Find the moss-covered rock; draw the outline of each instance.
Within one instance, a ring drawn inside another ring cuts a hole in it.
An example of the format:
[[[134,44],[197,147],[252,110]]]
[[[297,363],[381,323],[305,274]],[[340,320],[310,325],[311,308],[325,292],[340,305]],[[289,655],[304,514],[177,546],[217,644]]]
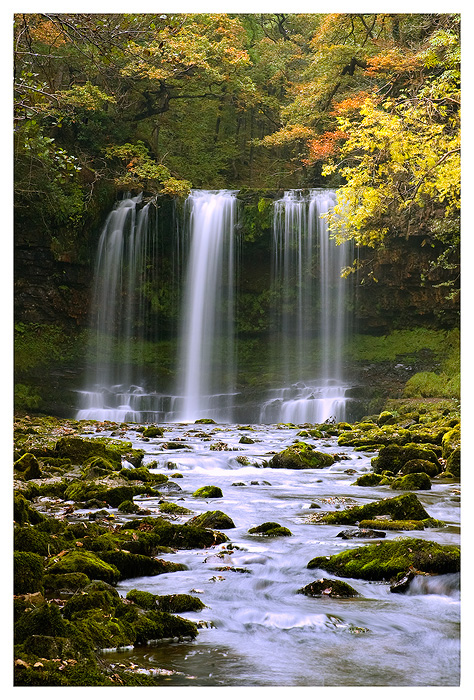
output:
[[[168,613],[159,611],[149,611],[146,615],[142,615],[134,625],[134,629],[136,636],[135,645],[137,646],[146,644],[153,640],[178,638],[176,639],[189,638],[194,639],[197,635],[197,627],[195,623],[177,616],[172,615]]]
[[[287,528],[282,526],[276,522],[269,521],[248,530],[249,534],[256,534],[261,535],[267,537],[271,537],[292,536],[291,531]]]
[[[186,570],[188,568],[183,564],[177,563],[120,550],[121,551],[108,551],[100,553],[100,558],[105,562],[115,568],[120,572],[120,579],[134,578],[145,576],[154,576],[160,574]]]
[[[438,473],[442,470],[437,456],[434,451],[413,443],[409,443],[405,445],[390,444],[381,448],[378,456],[371,460],[373,469],[380,473],[385,470],[387,470],[397,475],[406,463],[413,460],[419,460],[430,461],[436,466]]]
[[[119,473],[121,477],[130,480],[135,480],[152,483],[155,485],[165,483],[169,480],[168,476],[164,474],[150,472],[148,468],[143,466],[137,468],[129,469],[124,468]]]
[[[46,591],[53,591],[59,593],[74,593],[85,588],[91,583],[90,579],[86,574],[77,572],[76,573],[58,574],[46,574],[44,577],[44,587]]]
[[[146,437],[150,438],[159,437],[163,437],[164,433],[164,429],[161,427],[153,425],[148,427],[143,430],[143,436]]]
[[[461,449],[458,447],[453,450],[449,455],[446,461],[446,472],[451,473],[454,477],[458,478],[460,477],[461,457]]]
[[[160,512],[167,514],[174,515],[188,515],[194,512],[189,509],[176,503],[170,502],[159,503],[159,508]]]
[[[397,478],[391,483],[390,488],[394,490],[405,490],[409,491],[418,490],[431,490],[431,481],[428,475],[423,472],[417,472],[415,473],[410,473],[402,477]]]
[[[46,520],[45,516],[41,514],[30,505],[25,497],[20,493],[14,493],[14,505],[13,514],[15,523],[21,525],[28,523],[35,525]]]
[[[154,492],[149,491],[149,487],[131,486],[119,486],[114,488],[106,489],[101,498],[112,507],[117,508],[123,501],[132,500],[135,495],[151,494]]]
[[[426,540],[410,538],[403,538],[394,540],[385,541],[342,552],[336,555],[328,557],[316,557],[307,564],[309,569],[319,568],[342,577],[360,578],[366,580],[388,581],[393,578],[404,574],[412,567],[418,571],[430,574],[441,574],[458,572],[460,568],[460,552],[458,547],[447,545],[442,545]]]
[[[224,529],[231,529],[236,527],[232,519],[221,511],[217,510],[215,511],[208,511],[192,518],[186,523],[188,525],[219,530]]]
[[[361,486],[366,487],[380,485],[383,480],[387,477],[382,476],[384,475],[373,473],[369,473],[361,476],[357,478],[353,485]]]
[[[437,466],[432,462],[427,460],[419,459],[412,459],[405,463],[401,468],[399,472],[400,475],[405,475],[413,473],[424,473],[433,478],[439,474],[439,470]]]
[[[139,512],[140,508],[137,504],[130,500],[129,500],[122,502],[118,507],[118,511],[127,514],[134,514]]]
[[[444,459],[448,459],[450,455],[455,449],[460,448],[461,444],[460,426],[458,425],[451,430],[446,432],[443,437],[442,442],[442,455]]]
[[[205,606],[199,598],[185,594],[161,595],[157,595],[135,589],[131,589],[126,596],[126,600],[131,600],[137,605],[144,610],[159,610],[170,613],[181,613],[191,611],[201,611]]]
[[[348,584],[346,582],[332,579],[322,578],[305,586],[297,591],[298,592],[310,597],[350,598],[358,597],[359,593],[354,588]]]
[[[15,639],[15,643],[20,644],[32,635],[46,635],[54,637],[69,637],[74,634],[74,628],[68,622],[64,620],[57,604],[52,602],[30,610],[20,617],[14,628]]]
[[[203,418],[195,420],[195,424],[216,424],[216,421],[210,418]]]
[[[103,442],[98,440],[88,440],[78,437],[67,436],[69,437],[64,437],[57,441],[55,449],[57,456],[63,458],[69,458],[73,464],[82,465],[91,457],[102,457],[106,459],[118,468],[121,464],[121,451],[120,447],[107,445]],[[123,444],[125,449],[126,443]]]
[[[228,541],[228,537],[223,533],[217,531],[185,524],[181,525],[169,523],[163,519],[155,518],[157,519],[151,519],[154,523],[152,532],[137,535],[140,539],[146,534],[151,547],[151,541],[156,546],[161,546],[179,549],[185,549],[206,548],[215,545],[221,544]],[[140,521],[131,521],[123,526],[123,528],[133,529],[140,527]]]
[[[46,571],[48,574],[83,573],[87,575],[90,579],[98,579],[104,581],[113,585],[117,583],[120,577],[120,573],[117,567],[108,563],[93,552],[72,550],[60,557],[53,558],[47,563]]]
[[[312,446],[303,442],[298,442],[273,456],[268,463],[268,466],[272,468],[299,469],[319,469],[332,465],[335,461],[332,455],[314,450]]]
[[[393,498],[387,498],[369,503],[363,506],[357,506],[352,508],[331,513],[327,513],[321,516],[321,522],[331,524],[348,524],[353,525],[359,522],[369,520],[373,520],[375,516],[389,516],[389,518],[396,520],[423,520],[430,517],[425,510],[418,499],[414,494],[404,494]]]
[[[14,462],[14,468],[21,476],[24,480],[38,479],[42,477],[42,472],[37,458],[32,453],[25,453],[24,455]]]
[[[16,526],[14,530],[14,551],[33,552],[43,557],[58,553],[63,547],[65,543],[62,538],[56,537],[52,539],[48,533],[39,531],[36,527],[28,526],[20,527]]]
[[[44,568],[43,557],[33,552],[15,551],[13,563],[14,571],[14,594],[33,593],[37,591],[43,591]]]
[[[65,619],[72,620],[78,616],[82,616],[90,610],[96,608],[108,613],[114,613],[116,605],[121,598],[114,587],[102,581],[94,581],[86,586],[81,592],[75,594],[67,600],[63,608],[62,613]]]
[[[239,439],[239,443],[244,444],[254,444],[255,442],[256,441],[247,436],[244,435]]]
[[[213,485],[208,485],[199,488],[193,493],[193,497],[198,498],[222,498],[223,496],[222,490],[218,487]]]

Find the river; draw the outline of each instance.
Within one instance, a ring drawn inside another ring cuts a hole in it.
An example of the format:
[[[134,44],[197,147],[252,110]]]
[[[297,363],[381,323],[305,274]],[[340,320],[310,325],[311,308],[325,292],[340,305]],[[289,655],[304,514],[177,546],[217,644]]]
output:
[[[313,514],[398,495],[387,487],[354,487],[355,478],[370,470],[371,453],[338,446],[335,438],[304,441],[317,445],[317,449],[346,456],[329,468],[308,470],[271,469],[263,466],[271,453],[280,451],[294,441],[300,428],[282,428],[275,425],[254,425],[246,430],[236,425],[166,424],[164,437],[144,440],[140,433],[130,429],[120,436],[147,452],[143,464],[157,460],[157,471],[168,474],[174,486],[161,487],[162,497],[192,510],[194,514],[219,509],[231,517],[237,527],[224,531],[232,543],[205,550],[180,550],[165,559],[186,564],[186,571],[121,581],[116,588],[123,597],[132,588],[158,594],[193,593],[207,606],[200,612],[181,615],[200,624],[199,634],[193,642],[166,643],[140,648],[104,652],[107,662],[135,666],[136,671],[161,675],[164,686],[457,686],[460,678],[460,604],[458,575],[416,577],[407,594],[390,593],[389,584],[345,579],[361,596],[353,599],[309,598],[297,592],[301,587],[324,576],[337,579],[321,570],[307,570],[306,565],[314,556],[329,555],[374,541],[336,537],[346,527],[315,523]],[[447,527],[416,532],[414,536],[448,544],[460,544],[460,484],[434,481],[431,491],[416,492],[430,516],[444,521]],[[274,520],[291,530],[292,537],[267,538],[247,533],[250,528]],[[202,500],[191,496],[198,487],[212,484],[222,488],[223,498]],[[158,516],[159,498],[135,499]],[[183,449],[163,450],[164,442],[183,440]],[[167,462],[173,462],[182,477],[174,479]],[[386,539],[412,535],[396,531],[386,533]],[[226,443],[228,450],[210,450],[212,444]],[[256,441],[251,445],[238,442],[243,435]],[[253,466],[240,464],[237,457],[247,457]],[[186,522],[190,515],[177,517],[175,522]]]

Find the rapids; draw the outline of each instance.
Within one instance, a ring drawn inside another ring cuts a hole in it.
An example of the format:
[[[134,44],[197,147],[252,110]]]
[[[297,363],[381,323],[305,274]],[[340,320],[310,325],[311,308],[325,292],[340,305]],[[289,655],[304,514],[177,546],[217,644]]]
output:
[[[231,425],[166,424],[164,437],[145,440],[130,426],[121,436],[146,452],[144,464],[157,460],[157,471],[168,474],[174,486],[161,487],[162,497],[192,510],[194,514],[219,509],[231,517],[237,527],[225,531],[231,544],[203,550],[180,550],[165,558],[186,564],[186,571],[121,581],[117,587],[122,597],[133,588],[158,594],[189,593],[200,598],[206,606],[200,613],[185,613],[181,616],[199,622],[199,634],[193,642],[170,642],[139,649],[104,651],[107,661],[163,677],[163,685],[174,686],[456,686],[459,682],[459,629],[460,609],[459,576],[416,576],[406,594],[391,594],[388,584],[344,578],[361,596],[355,599],[309,598],[297,592],[303,586],[322,577],[337,578],[322,571],[305,568],[311,558],[362,546],[375,540],[344,540],[336,535],[347,526],[312,523],[311,516],[321,510],[333,510],[399,494],[386,487],[353,487],[356,477],[370,470],[371,453],[337,445],[336,438],[314,440],[304,438],[320,450],[346,457],[328,468],[309,470],[272,469],[264,466],[270,452],[279,451],[293,442],[299,429],[265,425],[243,426]],[[459,485],[435,480],[431,491],[415,492],[430,516],[445,521],[446,527],[410,533],[387,532],[386,539],[408,536],[431,539],[441,544],[460,544]],[[271,519],[290,529],[292,537],[267,538],[249,534],[248,529]],[[203,500],[191,496],[197,488],[210,484],[222,487],[223,498]],[[137,502],[159,516],[158,498],[135,498]],[[183,449],[164,450],[164,442],[183,440]],[[243,435],[256,441],[251,445],[238,442]],[[218,443],[226,443],[227,450],[210,449]],[[185,522],[189,516],[175,517],[177,522]],[[119,520],[130,516],[115,513]],[[251,464],[240,464],[244,456]],[[173,473],[183,474],[174,480]]]

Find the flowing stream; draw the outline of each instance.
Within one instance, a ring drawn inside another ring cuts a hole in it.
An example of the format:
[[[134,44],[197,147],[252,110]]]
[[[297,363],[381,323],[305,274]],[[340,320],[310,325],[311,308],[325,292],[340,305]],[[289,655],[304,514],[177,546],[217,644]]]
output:
[[[310,520],[319,510],[334,510],[399,494],[386,487],[353,487],[356,477],[370,470],[370,454],[337,445],[336,438],[305,440],[321,450],[345,457],[329,468],[310,470],[273,469],[263,466],[270,454],[291,444],[300,430],[269,425],[238,426],[226,425],[167,424],[164,437],[145,440],[132,429],[122,435],[146,452],[144,463],[157,460],[157,471],[169,474],[170,482],[159,488],[163,498],[189,508],[194,514],[219,509],[231,517],[237,527],[225,531],[230,543],[205,550],[181,550],[164,558],[186,564],[189,570],[119,582],[118,589],[123,596],[133,588],[158,594],[189,593],[200,598],[206,607],[200,612],[181,615],[200,624],[199,634],[193,642],[164,643],[139,649],[104,652],[108,661],[128,666],[132,663],[137,671],[161,676],[165,686],[453,686],[459,684],[459,627],[460,609],[459,576],[416,576],[407,594],[390,593],[388,584],[345,579],[361,596],[353,599],[308,598],[297,590],[320,577],[338,578],[306,567],[311,558],[369,544],[375,540],[342,539],[336,535],[348,526],[323,525]],[[411,533],[387,532],[386,539],[412,535],[445,544],[459,544],[460,517],[459,484],[434,481],[431,491],[415,492],[430,516],[445,521],[446,527]],[[290,529],[292,537],[267,538],[247,533],[249,528],[273,520]],[[203,500],[191,496],[198,487],[211,484],[222,487],[223,498]],[[159,516],[159,497],[134,500]],[[183,441],[183,449],[164,449],[165,441]],[[240,443],[241,436],[251,437],[253,444]],[[191,515],[177,517],[175,522],[185,522]],[[118,519],[133,517],[115,513]],[[240,463],[245,456],[251,464]]]

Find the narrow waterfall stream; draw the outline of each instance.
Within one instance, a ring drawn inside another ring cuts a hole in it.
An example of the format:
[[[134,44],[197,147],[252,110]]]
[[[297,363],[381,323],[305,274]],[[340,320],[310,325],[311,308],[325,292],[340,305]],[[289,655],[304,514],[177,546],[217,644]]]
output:
[[[347,243],[338,245],[331,239],[326,216],[336,203],[336,193],[331,190],[315,190],[305,194],[298,190],[290,190],[274,205],[274,256],[273,279],[274,292],[278,297],[278,304],[274,310],[273,323],[276,340],[274,344],[273,362],[279,366],[284,386],[271,391],[260,412],[260,422],[322,422],[328,419],[343,420],[345,416],[346,392],[349,387],[345,381],[342,363],[344,344],[347,339],[349,323],[348,298],[351,287],[341,275],[343,268],[351,262],[351,245]]]
[[[178,390],[182,395],[182,404],[178,416],[179,420],[192,420],[205,417],[213,417],[226,422],[232,418],[232,400],[235,387],[234,300],[235,276],[235,255],[236,193],[226,191],[210,192],[193,190],[186,202],[189,247],[182,312]]]
[[[336,438],[306,439],[319,449],[345,457],[329,468],[302,470],[275,469],[264,466],[269,454],[293,443],[299,430],[256,424],[251,429],[235,425],[193,425],[167,424],[164,438],[153,438],[145,442],[132,428],[123,437],[146,452],[145,463],[157,460],[156,471],[168,473],[171,481],[161,489],[163,497],[191,510],[195,514],[219,508],[233,519],[236,528],[225,530],[230,543],[205,550],[180,550],[165,557],[188,566],[186,571],[120,581],[117,588],[123,597],[131,588],[159,594],[189,593],[200,598],[206,607],[200,613],[182,613],[183,617],[199,622],[200,632],[193,642],[166,643],[140,648],[104,652],[107,661],[163,677],[163,686],[388,686],[456,685],[459,680],[459,575],[416,576],[407,594],[390,593],[389,584],[344,578],[360,595],[355,599],[309,598],[297,592],[300,588],[329,574],[321,570],[307,570],[307,564],[314,556],[329,555],[368,544],[375,540],[343,539],[337,535],[348,526],[319,524],[312,516],[320,509],[331,511],[395,495],[388,487],[356,487],[353,480],[370,469],[371,454],[336,445]],[[386,540],[408,535],[433,540],[441,544],[459,544],[460,510],[458,484],[442,481],[416,494],[431,517],[443,520],[447,526],[409,533],[387,531]],[[272,520],[291,530],[291,536],[271,538],[249,534],[249,528]],[[204,500],[192,497],[194,490],[209,483],[221,487],[224,497]],[[137,502],[159,516],[159,494],[156,499],[136,497]],[[183,441],[182,449],[166,449],[169,441]],[[242,434],[255,441],[251,444],[240,443]],[[184,522],[192,516],[175,516],[176,522]],[[128,517],[116,512],[119,520]]]

